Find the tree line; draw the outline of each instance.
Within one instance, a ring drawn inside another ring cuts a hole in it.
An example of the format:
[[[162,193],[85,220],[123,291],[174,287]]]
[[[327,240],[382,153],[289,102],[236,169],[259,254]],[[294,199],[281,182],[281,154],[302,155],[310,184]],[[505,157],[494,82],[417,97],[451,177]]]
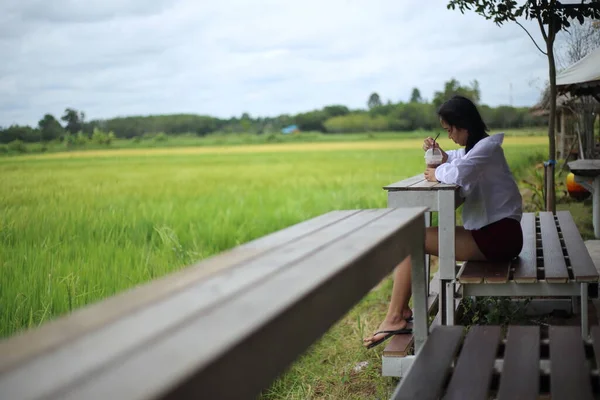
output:
[[[262,117],[252,118],[247,112],[238,118],[222,119],[206,115],[182,114],[121,117],[111,119],[86,121],[84,112],[68,107],[58,121],[52,114],[45,114],[35,127],[19,125],[13,125],[0,130],[0,143],[7,144],[15,141],[33,143],[59,140],[75,144],[79,141],[92,140],[96,142],[109,144],[114,138],[132,139],[160,133],[168,135],[187,134],[191,133],[200,136],[215,133],[276,133],[286,126],[295,125],[302,131],[318,131],[329,134],[382,131],[406,131],[439,129],[439,121],[436,115],[437,108],[447,99],[457,93],[471,98],[478,105],[484,119],[491,129],[503,129],[542,126],[547,124],[547,117],[532,116],[527,107],[500,106],[492,107],[480,103],[480,88],[476,80],[467,85],[462,85],[454,78],[445,83],[443,90],[435,92],[431,101],[423,99],[418,88],[413,88],[409,102],[383,102],[378,93],[372,93],[368,98],[365,109],[351,109],[343,105],[330,105],[319,109],[292,115],[285,114],[274,117]]]

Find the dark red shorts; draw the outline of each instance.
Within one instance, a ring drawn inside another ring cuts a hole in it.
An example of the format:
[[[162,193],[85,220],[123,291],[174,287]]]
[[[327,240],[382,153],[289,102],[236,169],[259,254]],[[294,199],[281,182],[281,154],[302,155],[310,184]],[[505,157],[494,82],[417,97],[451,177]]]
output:
[[[520,222],[511,218],[505,218],[485,226],[477,230],[471,230],[472,235],[479,249],[488,260],[493,261],[502,261],[511,260],[519,255],[523,246],[523,236]]]

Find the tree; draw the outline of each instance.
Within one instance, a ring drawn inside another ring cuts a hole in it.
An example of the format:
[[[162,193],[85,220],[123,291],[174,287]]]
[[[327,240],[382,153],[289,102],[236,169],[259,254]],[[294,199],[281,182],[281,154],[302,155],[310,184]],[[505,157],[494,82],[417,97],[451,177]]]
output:
[[[49,141],[60,138],[64,132],[63,128],[53,115],[49,114],[45,114],[43,118],[38,123],[38,128],[40,131],[42,141]]]
[[[540,52],[547,56],[549,68],[550,96],[550,104],[548,130],[549,144],[549,160],[544,164],[546,169],[546,210],[555,212],[555,187],[554,183],[555,145],[556,99],[557,95],[556,82],[556,67],[554,51],[554,45],[556,34],[562,30],[567,30],[571,24],[571,20],[577,19],[581,25],[586,17],[596,19],[600,18],[600,1],[596,0],[587,3],[583,0],[577,4],[563,4],[558,0],[526,0],[523,4],[519,4],[514,0],[450,0],[446,8],[454,10],[457,6],[462,13],[471,9],[488,20],[492,20],[499,26],[506,22],[515,22],[525,30]],[[546,52],[541,49],[530,34],[517,19],[522,17],[526,19],[537,20],[541,33],[546,45]]]
[[[577,62],[585,57],[591,52],[600,46],[600,21],[592,21],[588,19],[582,25],[574,25],[566,35],[562,45],[559,49],[562,57],[557,57],[560,67],[565,68]],[[565,105],[577,116],[578,132],[581,152],[583,157],[588,158],[593,157],[594,149],[594,122],[600,112],[600,104],[592,96],[586,95],[573,96],[571,101]]]
[[[575,63],[585,57],[592,51],[600,46],[600,21],[593,21],[587,18],[582,25],[574,25],[564,36],[563,46],[557,59],[558,63],[561,68],[565,68]]]
[[[412,90],[410,101],[412,103],[421,103],[422,101],[422,99],[421,94],[419,89],[415,87]]]
[[[382,104],[380,97],[375,91],[374,93],[373,93],[369,96],[368,103],[368,108],[371,109],[381,106]]]
[[[82,130],[83,127],[85,114],[82,112],[78,113],[76,109],[66,108],[64,113],[61,119],[67,123],[65,128],[69,133],[74,134]]]
[[[461,86],[459,82],[453,78],[445,83],[443,92],[438,91],[434,93],[433,103],[436,108],[438,108],[446,101],[455,95],[461,95],[466,97],[472,100],[476,104],[478,104],[480,100],[480,92],[478,80],[474,80],[471,84],[471,86]]]
[[[330,117],[341,116],[346,115],[350,112],[347,106],[341,105],[332,105],[324,107],[323,111]]]

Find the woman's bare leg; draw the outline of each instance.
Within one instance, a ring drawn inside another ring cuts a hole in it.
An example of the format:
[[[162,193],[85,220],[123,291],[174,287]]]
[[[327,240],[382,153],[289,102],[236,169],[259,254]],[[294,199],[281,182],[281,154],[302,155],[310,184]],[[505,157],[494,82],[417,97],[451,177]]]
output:
[[[411,295],[411,266],[410,257],[406,257],[396,268],[394,272],[394,279],[391,299],[385,319],[380,325],[377,331],[388,330],[396,330],[405,328],[407,324],[406,320],[412,313],[408,306]],[[455,238],[456,245],[455,250],[456,260],[485,260],[485,256],[481,252],[477,246],[470,232],[466,231],[463,227],[456,227]],[[439,254],[438,241],[438,227],[426,227],[425,244],[425,253],[436,256]],[[365,345],[382,338],[385,334],[378,334],[364,339]]]

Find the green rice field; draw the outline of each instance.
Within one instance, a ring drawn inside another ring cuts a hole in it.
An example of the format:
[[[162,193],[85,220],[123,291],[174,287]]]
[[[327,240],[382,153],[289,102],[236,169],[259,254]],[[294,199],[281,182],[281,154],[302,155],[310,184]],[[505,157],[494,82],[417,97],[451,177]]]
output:
[[[0,312],[0,337],[6,337],[26,328],[34,327],[77,308],[191,264],[206,257],[268,233],[334,209],[373,208],[386,206],[384,185],[421,172],[424,164],[420,138],[393,141],[279,144],[248,146],[110,150],[0,158]],[[531,163],[530,156],[545,150],[545,137],[510,137],[505,141],[505,151],[514,169]],[[452,148],[447,140],[442,140],[442,147]]]

